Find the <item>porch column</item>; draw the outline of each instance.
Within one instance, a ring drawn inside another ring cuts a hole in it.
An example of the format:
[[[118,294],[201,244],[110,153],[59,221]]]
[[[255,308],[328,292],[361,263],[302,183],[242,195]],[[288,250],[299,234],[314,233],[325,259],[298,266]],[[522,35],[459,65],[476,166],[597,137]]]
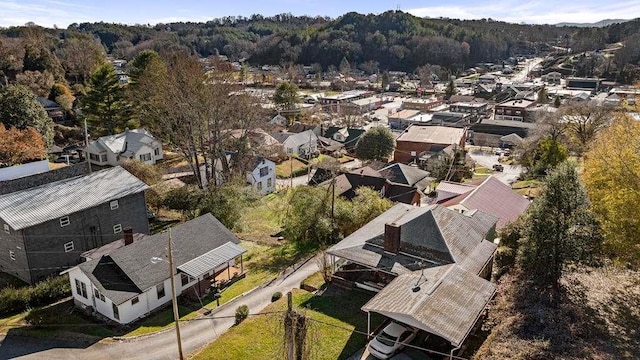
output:
[[[370,322],[370,313],[371,312],[367,311],[367,340],[369,340],[371,339]]]
[[[231,278],[230,271],[230,263],[228,260],[227,265],[228,280],[232,279]]]
[[[243,254],[241,254],[240,257],[241,273],[241,274],[244,273],[243,264]]]

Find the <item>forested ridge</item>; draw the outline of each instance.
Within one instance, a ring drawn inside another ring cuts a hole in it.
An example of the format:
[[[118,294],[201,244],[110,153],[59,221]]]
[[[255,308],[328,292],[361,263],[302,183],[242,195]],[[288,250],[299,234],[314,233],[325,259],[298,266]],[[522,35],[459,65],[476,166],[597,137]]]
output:
[[[604,47],[608,43],[623,41],[640,31],[640,19],[601,28],[558,27],[550,25],[530,25],[506,23],[489,19],[466,20],[421,18],[399,11],[388,11],[379,15],[348,13],[336,19],[283,14],[270,17],[255,15],[248,17],[228,17],[213,19],[205,23],[177,23],[152,25],[127,25],[104,23],[90,23],[72,24],[66,29],[44,29],[49,36],[63,40],[81,34],[89,34],[100,40],[107,52],[118,58],[130,59],[146,48],[160,51],[182,50],[204,57],[219,54],[228,56],[231,61],[245,59],[254,64],[288,65],[317,63],[325,69],[339,65],[344,58],[353,66],[369,72],[384,70],[398,70],[409,71],[426,64],[445,66],[455,71],[479,62],[497,62],[513,55],[530,54],[554,46],[569,46],[578,51],[593,50]],[[14,27],[0,30],[0,35],[10,38],[24,37],[27,27]]]

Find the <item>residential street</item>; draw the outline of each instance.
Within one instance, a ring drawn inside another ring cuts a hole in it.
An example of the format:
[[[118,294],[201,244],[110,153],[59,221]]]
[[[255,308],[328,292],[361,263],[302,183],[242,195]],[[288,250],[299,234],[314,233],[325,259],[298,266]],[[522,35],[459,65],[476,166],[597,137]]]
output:
[[[127,341],[115,342],[107,340],[87,346],[86,344],[63,341],[11,336],[0,338],[0,360],[17,358],[22,359],[90,359],[94,360],[111,359],[174,359],[178,357],[175,332],[174,330]],[[181,332],[184,354],[190,354],[214,340],[234,324],[235,309],[242,304],[248,305],[251,313],[258,313],[269,304],[273,293],[279,291],[284,294],[293,288],[298,287],[301,281],[311,274],[319,270],[317,262],[312,259],[296,270],[288,272],[268,285],[222,306],[219,311],[213,313],[211,317],[228,317],[221,319],[209,319],[181,322]],[[65,321],[62,315],[60,321]]]

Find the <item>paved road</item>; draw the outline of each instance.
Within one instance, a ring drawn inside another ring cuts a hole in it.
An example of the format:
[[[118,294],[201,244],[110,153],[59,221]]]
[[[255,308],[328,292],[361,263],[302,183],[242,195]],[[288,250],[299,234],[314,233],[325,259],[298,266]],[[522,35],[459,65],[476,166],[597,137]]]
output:
[[[522,171],[521,166],[517,165],[504,165],[504,171],[494,173],[494,176],[506,184],[510,185],[517,180],[520,175]],[[493,165],[498,163],[499,156],[491,153],[486,152],[482,153],[471,150],[469,153],[472,159],[480,165],[489,169],[492,169]]]
[[[38,339],[14,336],[9,336],[0,339],[0,360],[9,359],[50,359],[57,360],[90,359],[94,360],[113,359],[145,360],[150,359],[176,359],[178,355],[174,330],[122,342],[104,341],[93,344],[86,344],[62,341]],[[303,279],[318,270],[318,263],[312,259],[295,271],[291,270],[268,285],[232,302],[223,305],[212,317],[229,317],[221,319],[209,319],[185,322],[181,323],[181,332],[183,344],[184,354],[191,354],[214,340],[233,325],[236,306],[243,304],[248,305],[251,313],[258,313],[269,304],[273,293],[278,291],[285,293],[298,286]]]

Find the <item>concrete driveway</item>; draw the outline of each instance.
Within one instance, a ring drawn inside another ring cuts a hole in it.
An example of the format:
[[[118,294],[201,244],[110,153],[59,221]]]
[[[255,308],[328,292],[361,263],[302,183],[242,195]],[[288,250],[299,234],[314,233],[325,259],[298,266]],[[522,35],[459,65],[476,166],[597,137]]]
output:
[[[90,359],[94,360],[113,359],[145,360],[150,359],[178,359],[175,330],[172,330],[130,340],[118,342],[107,340],[92,344],[78,342],[64,341],[15,336],[0,337],[0,360],[9,359],[58,359],[63,360],[72,359]],[[241,304],[247,305],[252,313],[257,313],[270,304],[272,294],[277,291],[285,293],[299,286],[300,282],[311,274],[319,270],[317,261],[312,259],[295,269],[290,269],[269,284],[233,301],[222,306],[209,316],[217,319],[202,318],[195,321],[181,322],[181,337],[185,356],[194,352],[213,341],[230,328],[234,323],[235,309]],[[60,321],[64,321],[63,315]]]

